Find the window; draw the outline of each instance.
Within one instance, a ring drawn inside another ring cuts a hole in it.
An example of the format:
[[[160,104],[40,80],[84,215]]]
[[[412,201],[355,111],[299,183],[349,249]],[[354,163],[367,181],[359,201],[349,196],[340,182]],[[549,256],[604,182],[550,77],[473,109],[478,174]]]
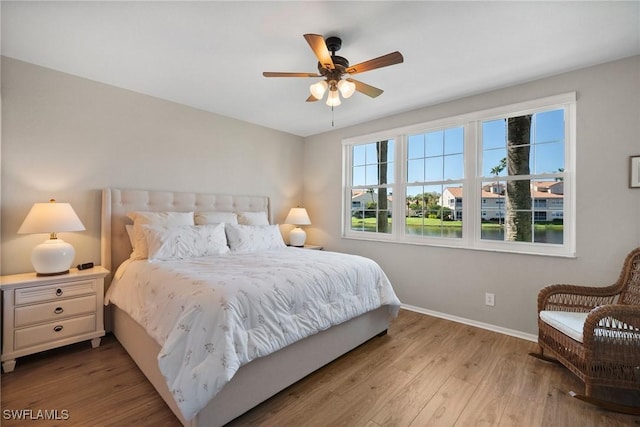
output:
[[[574,174],[575,130],[575,92],[522,103],[344,140],[344,207],[344,237],[528,253],[573,256],[575,245]]]
[[[351,202],[350,225],[351,230],[367,233],[373,232],[382,233],[391,233],[392,203],[392,193],[394,178],[394,140],[382,140],[371,143],[361,144],[355,144],[351,146],[350,157],[352,163],[350,193]]]

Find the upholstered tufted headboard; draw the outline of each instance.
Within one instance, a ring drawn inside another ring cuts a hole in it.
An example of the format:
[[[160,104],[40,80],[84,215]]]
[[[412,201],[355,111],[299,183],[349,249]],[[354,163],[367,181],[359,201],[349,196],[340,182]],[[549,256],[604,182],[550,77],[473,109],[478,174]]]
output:
[[[133,223],[126,215],[132,211],[148,211],[161,212],[165,211],[182,212],[209,212],[213,211],[230,212],[256,212],[265,211],[271,222],[268,197],[259,196],[231,195],[181,192],[157,191],[107,188],[102,192],[101,254],[101,264],[114,273],[118,266],[130,256],[132,250],[125,226]]]

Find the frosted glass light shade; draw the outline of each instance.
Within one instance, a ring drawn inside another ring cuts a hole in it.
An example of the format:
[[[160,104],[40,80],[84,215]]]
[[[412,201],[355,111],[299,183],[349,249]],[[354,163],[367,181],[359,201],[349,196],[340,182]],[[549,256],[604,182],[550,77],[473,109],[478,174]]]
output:
[[[345,80],[340,80],[337,85],[338,88],[341,94],[345,99],[351,97],[355,91],[356,87],[356,85],[352,82]]]
[[[319,100],[322,99],[323,96],[328,86],[327,82],[324,80],[322,80],[310,86],[310,92],[312,96]]]
[[[57,232],[76,231],[82,231],[86,229],[69,203],[56,203],[53,199],[48,203],[35,203],[17,232],[21,234],[50,233],[50,239],[35,247],[32,252],[31,259],[35,271],[40,275],[53,275],[67,273],[76,255],[73,246],[57,237]]]
[[[339,98],[338,90],[330,90],[327,98],[326,105],[334,107],[335,106],[339,106],[341,103],[340,96]]]

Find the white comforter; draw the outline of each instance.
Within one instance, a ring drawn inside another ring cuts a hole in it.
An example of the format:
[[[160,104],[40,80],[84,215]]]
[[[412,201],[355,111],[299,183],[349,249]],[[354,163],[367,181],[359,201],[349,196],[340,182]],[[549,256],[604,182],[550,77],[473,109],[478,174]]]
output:
[[[232,377],[239,367],[258,357],[267,355],[296,341],[384,305],[390,305],[390,316],[397,315],[400,303],[383,271],[373,260],[357,256],[323,251],[286,248],[247,254],[236,254],[152,263],[142,260],[123,264],[107,294],[105,303],[114,303],[142,325],[161,347],[158,359],[159,366],[178,405],[186,419],[192,419]]]

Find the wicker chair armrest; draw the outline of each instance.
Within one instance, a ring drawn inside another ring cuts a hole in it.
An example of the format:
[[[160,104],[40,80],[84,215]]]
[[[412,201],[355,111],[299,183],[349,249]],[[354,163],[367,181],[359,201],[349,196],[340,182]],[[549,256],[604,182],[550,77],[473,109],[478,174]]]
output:
[[[618,293],[618,287],[615,285],[604,287],[596,287],[582,286],[567,284],[556,284],[545,287],[538,293],[538,312],[545,310],[571,311],[574,312],[589,312],[598,306],[613,303]]]
[[[598,307],[591,311],[585,321],[583,329],[583,344],[586,351],[590,351],[600,359],[608,358],[612,360],[616,360],[620,363],[637,363],[640,367],[640,305],[611,304]]]

